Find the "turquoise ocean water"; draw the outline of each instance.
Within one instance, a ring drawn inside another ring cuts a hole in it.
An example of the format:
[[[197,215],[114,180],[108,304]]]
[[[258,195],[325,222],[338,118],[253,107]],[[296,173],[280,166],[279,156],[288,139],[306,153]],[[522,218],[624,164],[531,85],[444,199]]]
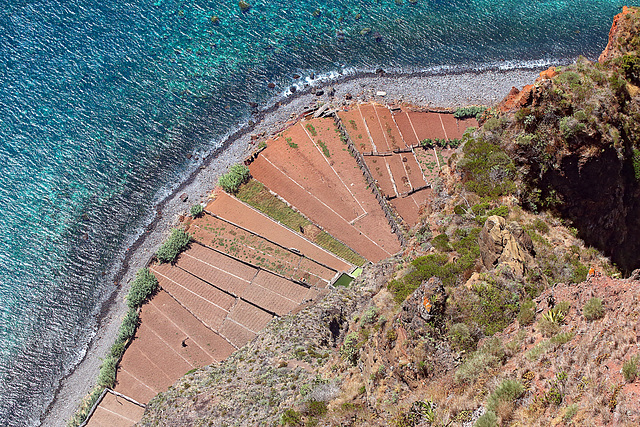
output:
[[[304,76],[381,68],[407,71],[480,68],[565,63],[580,54],[595,59],[605,45],[612,18],[625,3],[618,0],[390,0],[313,1],[249,0],[252,10],[243,14],[236,1],[172,0],[125,1],[68,0],[5,0],[0,8],[0,425],[37,425],[63,376],[81,359],[95,331],[100,305],[115,289],[108,273],[168,188],[180,181],[196,160],[187,160],[186,154],[215,148],[223,136],[250,118],[252,101],[266,105],[292,85],[295,73]]]

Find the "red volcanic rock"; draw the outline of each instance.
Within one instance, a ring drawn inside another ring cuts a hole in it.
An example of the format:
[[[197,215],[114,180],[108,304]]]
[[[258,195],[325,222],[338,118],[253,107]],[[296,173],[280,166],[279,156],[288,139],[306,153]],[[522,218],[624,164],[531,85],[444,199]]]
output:
[[[637,9],[624,6],[622,12],[614,17],[613,23],[609,33],[609,37],[607,46],[599,57],[598,62],[603,63],[612,59],[622,53],[620,50],[621,47],[618,41],[625,31],[623,32],[626,15],[634,15],[639,11]]]
[[[535,95],[537,88],[537,84],[545,80],[549,80],[558,75],[554,66],[541,72],[534,85],[527,85],[521,90],[516,89],[514,86],[505,98],[498,106],[498,111],[505,112],[512,111],[534,103]]]
[[[514,87],[505,98],[498,106],[498,110],[502,112],[512,111],[513,110],[518,109],[526,105],[530,104],[532,98],[532,94],[535,89],[535,85],[526,85],[521,91]]]
[[[559,74],[555,71],[555,67],[550,67],[549,69],[545,70],[540,73],[540,77],[536,80],[540,80],[551,79],[557,75]]]

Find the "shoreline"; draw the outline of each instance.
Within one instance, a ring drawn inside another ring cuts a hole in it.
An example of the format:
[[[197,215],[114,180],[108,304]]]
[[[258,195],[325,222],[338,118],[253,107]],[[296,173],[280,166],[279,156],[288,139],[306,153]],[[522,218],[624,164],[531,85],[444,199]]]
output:
[[[333,87],[335,104],[340,105],[370,100],[388,104],[406,104],[430,108],[448,108],[476,104],[494,105],[505,97],[512,86],[521,87],[532,82],[545,67],[451,72],[445,74],[425,72],[377,74],[373,72],[359,72],[343,75],[336,79],[316,80],[313,85],[286,97],[282,94],[274,95],[271,104],[253,114],[247,123],[240,125],[223,140],[220,146],[210,151],[199,165],[185,174],[185,179],[169,190],[167,195],[149,210],[156,212],[149,224],[141,224],[144,230],[127,250],[121,262],[114,263],[115,274],[111,276],[118,285],[103,303],[98,314],[96,333],[90,342],[83,358],[60,382],[52,401],[40,418],[42,425],[58,426],[73,415],[81,400],[94,387],[101,359],[113,343],[126,308],[124,300],[130,282],[138,269],[146,265],[173,226],[177,225],[180,214],[185,214],[193,204],[203,202],[215,186],[218,176],[250,153],[254,146],[250,144],[252,134],[269,136],[283,129],[289,122],[298,120],[301,114],[318,101],[328,101],[328,95],[316,96],[311,90]],[[378,91],[387,92],[384,97],[375,96]],[[189,197],[184,203],[180,197],[184,193]],[[347,93],[352,95],[351,101],[344,101]]]

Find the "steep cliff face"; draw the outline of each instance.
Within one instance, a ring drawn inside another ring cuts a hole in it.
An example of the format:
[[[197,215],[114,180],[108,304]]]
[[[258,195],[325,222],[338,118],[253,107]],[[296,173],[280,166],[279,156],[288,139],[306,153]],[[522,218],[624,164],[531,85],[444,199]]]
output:
[[[618,57],[622,56],[627,53],[635,51],[636,47],[631,43],[634,35],[638,34],[638,15],[639,10],[637,8],[624,6],[622,13],[616,15],[609,33],[608,45],[597,60],[601,63],[604,63]]]
[[[489,118],[475,138],[499,144],[514,162],[520,181],[516,192],[523,204],[531,209],[550,209],[571,222],[585,242],[602,250],[625,271],[629,272],[640,266],[640,90],[640,14],[636,8],[626,8],[615,19],[609,38],[609,44],[596,64],[581,57],[574,66],[544,71],[536,82],[520,91],[515,90],[498,106],[495,117]]]

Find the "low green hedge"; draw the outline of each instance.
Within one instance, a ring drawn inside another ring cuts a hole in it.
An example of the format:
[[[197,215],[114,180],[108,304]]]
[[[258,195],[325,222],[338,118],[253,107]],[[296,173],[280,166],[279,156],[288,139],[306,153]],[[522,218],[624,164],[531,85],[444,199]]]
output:
[[[155,276],[150,272],[148,268],[143,268],[138,271],[134,280],[131,285],[127,298],[127,305],[132,309],[138,308],[145,302],[148,297],[150,297],[157,288],[158,282]]]
[[[481,106],[471,106],[467,107],[462,107],[457,109],[454,114],[455,118],[461,119],[474,117],[475,118],[479,118],[487,109],[487,107]]]
[[[181,229],[173,229],[170,236],[161,246],[156,254],[156,256],[161,263],[173,262],[180,253],[187,248],[191,240],[191,235]]]
[[[236,164],[231,167],[229,172],[219,177],[218,183],[223,189],[225,191],[229,193],[236,193],[241,185],[246,182],[247,182],[250,177],[250,172],[248,167],[243,164]]]

